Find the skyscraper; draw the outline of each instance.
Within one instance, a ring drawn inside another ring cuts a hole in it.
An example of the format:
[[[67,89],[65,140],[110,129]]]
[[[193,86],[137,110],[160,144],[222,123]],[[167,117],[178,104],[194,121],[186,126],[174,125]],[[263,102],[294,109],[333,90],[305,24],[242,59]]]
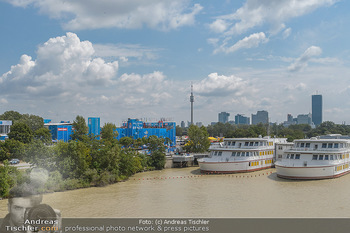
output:
[[[255,125],[259,123],[268,124],[269,121],[268,116],[268,112],[263,110],[261,111],[257,111],[257,114],[252,114],[252,124]]]
[[[248,117],[246,117],[240,114],[237,114],[235,117],[235,124],[238,125],[242,124],[247,125],[251,124],[250,123],[250,118]]]
[[[225,123],[227,123],[229,119],[230,113],[224,112],[222,112],[218,114],[218,122]]]
[[[322,123],[322,95],[312,95],[312,121],[316,127]]]

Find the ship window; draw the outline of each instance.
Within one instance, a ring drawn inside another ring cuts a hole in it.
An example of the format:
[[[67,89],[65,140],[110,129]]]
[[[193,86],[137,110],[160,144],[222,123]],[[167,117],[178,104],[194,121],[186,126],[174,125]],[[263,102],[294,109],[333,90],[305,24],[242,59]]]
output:
[[[324,158],[324,160],[329,160],[329,155],[325,155]]]
[[[262,146],[263,144],[263,142],[260,142],[259,145]]]
[[[308,148],[310,148],[310,143],[306,143],[305,147]]]
[[[340,148],[343,148],[343,143],[340,143]]]
[[[332,143],[328,143],[328,148],[332,148],[333,146],[333,144]]]
[[[249,156],[249,152],[246,152],[246,156]]]
[[[278,155],[278,158],[282,158],[282,155]]]
[[[323,157],[323,155],[319,155],[319,160],[323,160],[324,155]]]
[[[290,154],[287,154],[287,157],[285,158],[289,159],[290,158]]]
[[[245,142],[245,146],[248,146],[249,144],[249,142]]]
[[[327,148],[327,144],[326,143],[322,143],[322,148]]]
[[[334,148],[338,148],[339,146],[339,144],[338,143],[334,143]]]
[[[235,142],[232,142],[232,146],[235,146]]]
[[[300,145],[300,143],[297,143],[297,147],[301,146]]]
[[[313,160],[317,160],[318,155],[313,155],[312,161]]]
[[[240,152],[237,152],[236,156],[239,157],[240,156]]]
[[[256,142],[255,141],[254,146],[258,146],[258,142]]]
[[[250,142],[249,146],[253,146],[253,142]]]
[[[300,159],[300,154],[296,154],[295,157],[295,159]]]
[[[231,144],[231,142],[226,143],[228,144],[229,147]]]
[[[291,154],[291,157],[289,158],[294,159],[294,154]]]
[[[236,152],[232,152],[232,155],[230,156],[236,156]]]
[[[218,151],[218,156],[222,156],[222,151],[220,151],[219,153]]]
[[[333,160],[333,155],[330,155],[330,160]]]
[[[304,147],[304,143],[300,143],[302,144],[299,146],[303,148]]]

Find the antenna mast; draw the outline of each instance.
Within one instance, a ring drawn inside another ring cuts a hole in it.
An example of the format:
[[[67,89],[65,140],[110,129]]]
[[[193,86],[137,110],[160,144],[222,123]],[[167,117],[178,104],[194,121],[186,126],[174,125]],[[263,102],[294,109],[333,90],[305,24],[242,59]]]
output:
[[[193,105],[194,101],[193,90],[193,85],[191,82],[191,94],[190,98],[191,108],[191,125],[193,125]]]

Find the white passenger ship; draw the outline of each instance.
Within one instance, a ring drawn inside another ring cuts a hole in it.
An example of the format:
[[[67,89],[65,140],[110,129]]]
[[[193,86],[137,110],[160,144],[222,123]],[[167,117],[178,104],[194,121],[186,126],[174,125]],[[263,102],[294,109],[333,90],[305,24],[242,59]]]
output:
[[[350,161],[349,157],[350,149],[350,139],[334,138],[323,139],[318,137],[309,139],[295,140],[292,148],[284,151],[282,158],[278,158],[275,164],[277,175],[278,177],[290,179],[318,179],[335,178],[346,174],[350,172],[349,165]]]
[[[255,171],[272,167],[275,156],[275,143],[286,143],[286,138],[280,138],[260,137],[258,138],[227,138],[221,143],[212,144],[209,149],[210,150],[210,154],[208,158],[203,158],[198,160],[199,165],[202,172],[232,173],[241,172],[246,172]]]

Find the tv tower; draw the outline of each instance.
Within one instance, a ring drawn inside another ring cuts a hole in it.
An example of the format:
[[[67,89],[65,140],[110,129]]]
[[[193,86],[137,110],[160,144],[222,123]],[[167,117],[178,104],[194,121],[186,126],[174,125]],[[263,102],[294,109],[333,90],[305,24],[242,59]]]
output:
[[[191,125],[193,125],[193,105],[194,101],[193,90],[193,86],[191,82],[191,94],[190,98],[191,108]]]

